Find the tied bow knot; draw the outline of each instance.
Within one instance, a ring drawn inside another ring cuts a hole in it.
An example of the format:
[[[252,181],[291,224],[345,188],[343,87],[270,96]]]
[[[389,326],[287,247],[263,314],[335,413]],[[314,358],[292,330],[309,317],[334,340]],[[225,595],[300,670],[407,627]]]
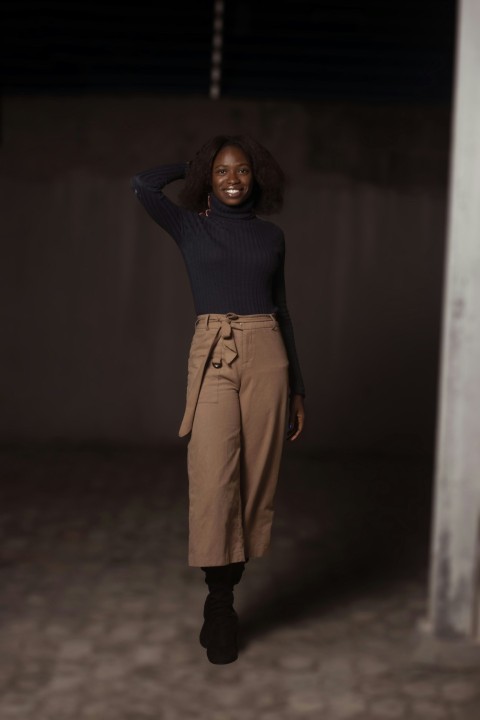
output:
[[[238,319],[238,315],[228,312],[222,320],[220,329],[220,333],[223,343],[223,353],[225,362],[229,365],[233,362],[238,355],[238,353],[234,337],[233,335],[231,321]]]

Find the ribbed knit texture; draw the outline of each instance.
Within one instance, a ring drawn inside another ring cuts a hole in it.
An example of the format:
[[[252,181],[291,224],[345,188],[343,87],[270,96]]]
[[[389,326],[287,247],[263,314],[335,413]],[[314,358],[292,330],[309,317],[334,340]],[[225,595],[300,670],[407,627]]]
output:
[[[285,245],[283,231],[275,224],[256,217],[251,199],[237,207],[225,205],[212,194],[210,200],[210,209],[206,215],[193,212],[180,207],[168,199],[161,189],[168,183],[185,177],[188,170],[188,163],[161,166],[135,175],[131,182],[134,192],[152,218],[173,237],[179,247],[185,262],[190,282],[197,314],[213,313],[260,314],[276,313],[289,361],[289,384],[291,393],[305,395],[304,384],[296,351],[293,327],[287,307],[284,274]]]

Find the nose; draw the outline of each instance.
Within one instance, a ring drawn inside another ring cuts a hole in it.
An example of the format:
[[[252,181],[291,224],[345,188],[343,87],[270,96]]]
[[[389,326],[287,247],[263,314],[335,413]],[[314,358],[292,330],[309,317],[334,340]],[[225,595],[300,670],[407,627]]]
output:
[[[230,169],[227,175],[227,179],[229,184],[236,184],[239,182],[239,178],[236,174],[234,169]]]

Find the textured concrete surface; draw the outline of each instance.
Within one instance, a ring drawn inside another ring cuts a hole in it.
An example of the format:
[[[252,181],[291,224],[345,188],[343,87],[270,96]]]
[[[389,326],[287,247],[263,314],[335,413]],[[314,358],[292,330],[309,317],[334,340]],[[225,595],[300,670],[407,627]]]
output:
[[[228,666],[211,666],[197,640],[206,588],[201,571],[187,567],[187,492],[184,454],[175,450],[16,450],[0,452],[2,475],[0,498],[1,563],[0,720],[293,720],[297,718],[373,720],[477,720],[480,715],[480,670],[443,670],[417,665],[412,661],[417,622],[425,613],[431,470],[426,464],[365,459],[318,460],[287,452],[277,498],[273,542],[268,556],[250,563],[235,596],[243,630],[240,660]]]

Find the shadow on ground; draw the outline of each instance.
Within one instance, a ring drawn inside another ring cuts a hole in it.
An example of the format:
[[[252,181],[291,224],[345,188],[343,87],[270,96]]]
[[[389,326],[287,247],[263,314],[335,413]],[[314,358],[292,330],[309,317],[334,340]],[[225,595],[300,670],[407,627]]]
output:
[[[242,615],[242,641],[244,648],[253,639],[270,632],[273,628],[329,613],[340,606],[354,602],[366,594],[395,592],[395,584],[406,579],[427,581],[430,531],[432,468],[430,462],[400,458],[394,461],[377,458],[308,458],[293,454],[286,460],[277,494],[276,513],[271,554],[273,568],[259,595],[251,598]]]
[[[252,598],[247,623],[252,634],[272,624],[321,612],[332,604],[380,584],[391,583],[399,578],[424,576],[428,559],[432,474],[430,462],[405,459],[307,457],[298,452],[286,453],[277,492],[271,547],[265,558],[250,560],[244,578],[255,574],[263,595],[258,603]],[[177,560],[181,573],[197,572],[187,566],[188,484],[184,449],[40,448],[5,448],[0,453],[3,481],[0,489],[2,546],[1,562],[36,562],[44,550],[58,558],[88,559],[91,554],[106,566],[145,560],[162,564],[170,555]]]

